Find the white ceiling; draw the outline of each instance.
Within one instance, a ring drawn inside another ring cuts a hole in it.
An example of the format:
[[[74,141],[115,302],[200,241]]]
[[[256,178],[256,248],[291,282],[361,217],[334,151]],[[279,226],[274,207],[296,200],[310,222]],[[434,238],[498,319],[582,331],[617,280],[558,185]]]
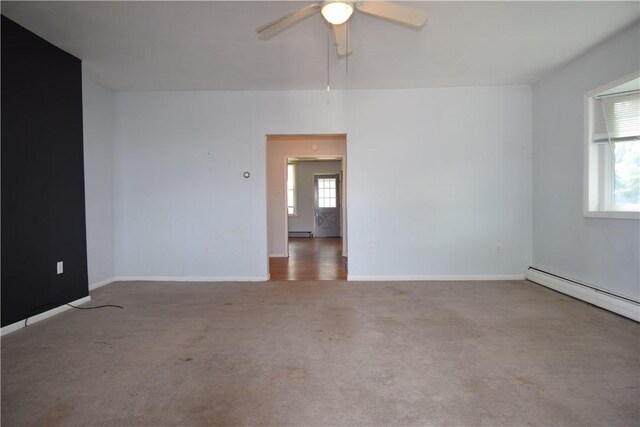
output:
[[[290,1],[140,2],[40,2],[2,1],[2,14],[83,60],[98,81],[115,90],[178,90],[221,89],[244,90],[320,89],[326,88],[328,30],[319,13],[268,41],[259,41],[254,29],[311,2]],[[353,54],[348,57],[348,76],[345,58],[338,59],[333,48],[330,55],[330,79],[332,89],[346,88],[354,89],[500,85],[533,83],[605,39],[637,22],[640,17],[640,2],[459,2],[405,2],[427,12],[430,19],[420,32],[365,15],[355,13],[351,25]]]

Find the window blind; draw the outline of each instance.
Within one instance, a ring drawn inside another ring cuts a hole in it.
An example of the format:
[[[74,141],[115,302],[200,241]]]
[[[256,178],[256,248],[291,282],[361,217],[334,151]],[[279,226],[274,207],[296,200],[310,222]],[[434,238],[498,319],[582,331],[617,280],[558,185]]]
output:
[[[596,97],[593,100],[592,142],[597,143],[622,142],[620,141],[640,140],[640,91],[635,91],[631,93],[614,94]]]

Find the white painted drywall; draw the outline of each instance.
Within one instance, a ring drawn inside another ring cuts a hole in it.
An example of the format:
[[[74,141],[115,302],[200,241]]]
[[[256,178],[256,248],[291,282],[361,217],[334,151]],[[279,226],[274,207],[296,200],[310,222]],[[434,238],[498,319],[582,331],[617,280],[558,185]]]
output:
[[[504,276],[521,276],[530,259],[531,173],[531,107],[530,88],[525,86],[356,92],[350,99],[352,103],[347,147],[349,162],[349,277],[373,277]],[[375,253],[368,253],[369,244]]]
[[[587,218],[583,217],[583,157],[584,135],[584,93],[639,69],[640,35],[639,26],[635,25],[590,51],[533,86],[533,265],[549,272],[585,282],[636,299],[640,298],[640,228],[638,220]]]
[[[116,272],[117,276],[267,277],[266,134],[347,134],[349,277],[503,276],[522,275],[531,258],[531,94],[529,86],[367,91],[223,92],[116,92],[115,197]],[[252,173],[250,180],[241,176],[245,170]],[[368,244],[374,244],[374,254],[368,254]]]
[[[236,278],[266,278],[268,273],[267,241],[266,166],[266,134],[317,133],[344,133],[345,123],[343,93],[303,92],[118,92],[116,97],[115,197],[116,215],[116,271],[118,276],[152,276]],[[249,180],[243,177],[244,170],[251,173]]]
[[[321,173],[332,174],[339,174],[341,171],[341,161],[303,161],[296,163],[296,189],[297,215],[293,216],[289,216],[289,231],[309,231],[314,233],[315,224],[314,205],[315,207],[314,176]]]
[[[83,129],[84,151],[85,189],[88,279],[89,286],[114,278],[114,219],[113,196],[113,154],[114,110],[113,100],[114,96],[112,91],[93,82],[83,65],[82,89],[83,93]]]

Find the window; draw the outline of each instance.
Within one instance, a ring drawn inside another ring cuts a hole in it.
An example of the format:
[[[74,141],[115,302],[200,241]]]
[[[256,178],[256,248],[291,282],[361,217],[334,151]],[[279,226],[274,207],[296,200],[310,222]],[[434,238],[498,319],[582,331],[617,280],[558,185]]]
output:
[[[294,216],[297,214],[296,209],[296,184],[295,173],[295,165],[291,163],[287,165],[287,197],[288,215]]]
[[[318,207],[323,208],[334,208],[337,206],[336,189],[336,178],[318,178]]]
[[[640,79],[636,78],[622,83],[618,82],[587,96],[588,132],[585,150],[585,216],[592,216],[622,218],[640,218],[640,144]]]

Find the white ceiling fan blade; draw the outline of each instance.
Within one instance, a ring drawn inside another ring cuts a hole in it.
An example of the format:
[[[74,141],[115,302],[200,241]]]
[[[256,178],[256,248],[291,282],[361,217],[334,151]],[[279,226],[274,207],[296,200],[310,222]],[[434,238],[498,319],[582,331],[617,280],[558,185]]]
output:
[[[420,28],[427,21],[427,14],[422,10],[395,3],[384,1],[364,1],[355,3],[355,7],[361,12],[377,17],[389,20],[394,22],[400,24],[415,28]]]
[[[320,4],[313,4],[302,8],[278,19],[255,30],[259,35],[259,39],[266,40],[276,35],[308,17],[320,11]]]
[[[337,53],[339,57],[344,56],[352,52],[349,30],[347,29],[348,21],[340,25],[333,25],[333,29],[334,41],[336,47]]]

